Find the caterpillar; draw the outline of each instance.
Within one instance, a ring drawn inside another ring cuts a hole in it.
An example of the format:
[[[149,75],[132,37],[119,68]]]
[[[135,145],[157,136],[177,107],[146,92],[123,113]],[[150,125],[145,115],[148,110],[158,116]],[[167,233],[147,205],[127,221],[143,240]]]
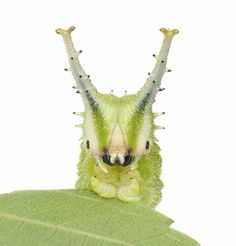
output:
[[[87,75],[80,64],[79,57],[82,51],[76,51],[71,36],[71,32],[76,28],[72,26],[65,30],[60,28],[55,31],[63,37],[69,61],[69,68],[64,70],[72,72],[76,85],[74,88],[80,93],[85,108],[84,112],[75,112],[75,114],[83,117],[83,124],[78,126],[82,128],[83,133],[82,137],[80,159],[78,165],[78,174],[79,178],[76,184],[76,189],[85,189],[93,191],[103,198],[116,198],[124,202],[137,203],[145,206],[154,207],[160,202],[162,195],[161,191],[163,187],[163,183],[160,179],[162,160],[157,140],[154,135],[155,129],[163,129],[163,127],[154,124],[155,117],[165,114],[164,112],[156,113],[152,112],[152,108],[157,92],[165,90],[161,86],[161,81],[165,72],[171,72],[166,67],[167,60],[172,38],[178,33],[177,29],[170,30],[165,28],[159,29],[164,35],[163,42],[159,54],[153,55],[156,60],[153,70],[149,75],[143,87],[135,94],[126,94],[122,97],[118,97],[112,94],[103,94],[98,91],[92,83],[89,75]]]

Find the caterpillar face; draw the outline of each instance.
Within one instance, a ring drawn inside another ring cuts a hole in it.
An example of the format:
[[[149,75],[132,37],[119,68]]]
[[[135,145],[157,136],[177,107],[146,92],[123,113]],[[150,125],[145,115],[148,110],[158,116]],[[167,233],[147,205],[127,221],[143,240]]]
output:
[[[115,197],[126,202],[137,202],[144,205],[150,206],[154,206],[160,201],[161,197],[162,182],[159,180],[161,165],[161,158],[159,154],[159,150],[153,131],[164,127],[154,125],[154,118],[162,113],[152,113],[152,107],[156,94],[165,89],[160,87],[162,77],[165,72],[169,72],[172,70],[166,69],[166,64],[170,46],[173,36],[179,32],[176,29],[170,30],[163,28],[159,30],[165,35],[159,55],[152,55],[156,58],[156,63],[152,71],[149,75],[144,85],[136,94],[128,95],[126,94],[122,97],[117,97],[111,94],[103,94],[98,92],[91,82],[90,76],[85,73],[78,58],[81,52],[75,50],[71,37],[71,33],[75,28],[71,27],[66,30],[57,28],[56,32],[62,35],[66,48],[70,67],[64,70],[71,71],[76,82],[75,90],[81,94],[85,108],[84,113],[75,113],[84,117],[84,123],[79,126],[83,128],[82,149],[78,166],[79,172],[79,179],[76,185],[77,188],[92,190],[102,197],[109,198]]]
[[[134,160],[134,156],[132,156],[131,149],[128,147],[124,137],[121,128],[118,123],[117,123],[112,131],[107,147],[105,149],[103,155],[102,153],[102,158],[103,162],[111,166],[119,165],[122,166],[126,166],[131,164]]]
[[[142,156],[147,154],[150,152],[152,144],[152,136],[154,129],[154,124],[153,120],[154,118],[150,112],[142,112],[136,103],[135,98],[131,95],[126,95],[120,98],[114,96],[110,97],[100,95],[100,103],[97,105],[96,110],[88,110],[85,114],[83,127],[84,137],[83,135],[85,149],[103,164],[111,166],[118,166],[125,167],[133,164],[139,160]]]

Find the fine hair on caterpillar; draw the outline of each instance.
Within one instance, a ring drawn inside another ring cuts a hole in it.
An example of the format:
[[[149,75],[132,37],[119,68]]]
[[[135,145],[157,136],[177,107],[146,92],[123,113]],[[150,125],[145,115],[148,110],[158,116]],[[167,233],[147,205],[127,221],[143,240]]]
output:
[[[83,118],[83,124],[77,126],[82,128],[83,132],[81,147],[80,159],[78,165],[78,172],[79,178],[76,184],[76,188],[92,190],[103,198],[116,198],[125,202],[134,202],[146,206],[154,207],[161,201],[161,190],[163,185],[160,179],[162,158],[159,153],[160,149],[154,134],[155,130],[165,128],[154,124],[155,117],[162,116],[164,112],[156,113],[152,112],[152,105],[155,99],[157,93],[165,90],[161,86],[161,81],[165,72],[170,72],[171,70],[166,68],[167,59],[171,43],[174,36],[178,33],[177,29],[170,30],[165,28],[159,29],[164,35],[163,42],[159,54],[152,55],[156,61],[152,72],[148,73],[148,77],[143,87],[136,94],[129,94],[125,93],[123,97],[118,97],[112,94],[105,94],[98,92],[92,83],[89,75],[86,74],[80,63],[79,56],[82,51],[76,51],[71,36],[71,34],[75,27],[70,27],[66,30],[60,28],[55,31],[63,37],[68,57],[69,65],[65,70],[71,72],[77,85],[73,87],[81,95],[85,108],[84,112],[73,112]]]

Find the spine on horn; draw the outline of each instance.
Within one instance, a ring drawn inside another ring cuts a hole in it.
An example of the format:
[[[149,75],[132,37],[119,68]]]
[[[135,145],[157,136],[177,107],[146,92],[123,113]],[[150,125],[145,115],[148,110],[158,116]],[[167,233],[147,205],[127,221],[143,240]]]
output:
[[[98,99],[97,97],[98,93],[96,89],[91,82],[88,75],[85,72],[82,67],[78,58],[82,51],[76,51],[71,37],[71,33],[76,28],[72,26],[67,29],[67,30],[59,28],[56,31],[56,33],[60,34],[63,38],[67,53],[70,66],[69,66],[74,78],[76,82],[77,88],[79,91],[82,97],[85,107],[97,107],[98,105]]]
[[[164,35],[164,39],[159,54],[155,54],[152,56],[156,59],[156,63],[151,73],[148,73],[149,77],[144,85],[137,94],[137,103],[140,110],[145,110],[146,106],[152,104],[156,95],[158,91],[161,91],[165,88],[161,88],[161,81],[164,74],[167,71],[166,66],[168,56],[171,43],[174,36],[178,33],[178,29],[168,30],[170,29],[161,28],[160,30]]]

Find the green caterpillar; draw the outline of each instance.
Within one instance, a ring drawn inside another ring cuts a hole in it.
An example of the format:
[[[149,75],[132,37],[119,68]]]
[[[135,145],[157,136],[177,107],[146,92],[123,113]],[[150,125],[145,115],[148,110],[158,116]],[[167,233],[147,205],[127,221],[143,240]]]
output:
[[[169,51],[173,36],[178,33],[178,29],[170,30],[163,28],[159,30],[165,35],[159,55],[153,55],[156,59],[156,63],[146,82],[142,88],[135,94],[130,95],[126,94],[121,97],[117,97],[111,94],[103,94],[98,92],[91,82],[90,78],[84,71],[79,61],[79,56],[81,52],[75,50],[71,37],[71,33],[76,27],[71,27],[66,30],[57,28],[56,32],[62,35],[67,52],[70,68],[65,70],[71,71],[76,82],[76,88],[81,95],[85,108],[84,113],[76,113],[84,118],[84,122],[81,126],[83,130],[80,159],[78,166],[78,172],[79,178],[76,184],[76,188],[92,190],[102,197],[109,198],[117,198],[125,202],[135,202],[147,206],[154,207],[161,201],[161,190],[163,185],[160,179],[162,158],[159,154],[160,150],[154,135],[154,130],[164,128],[154,124],[154,118],[165,113],[152,113],[152,106],[157,92],[164,89],[160,87],[162,78],[165,72],[170,72],[166,68],[166,64]]]

